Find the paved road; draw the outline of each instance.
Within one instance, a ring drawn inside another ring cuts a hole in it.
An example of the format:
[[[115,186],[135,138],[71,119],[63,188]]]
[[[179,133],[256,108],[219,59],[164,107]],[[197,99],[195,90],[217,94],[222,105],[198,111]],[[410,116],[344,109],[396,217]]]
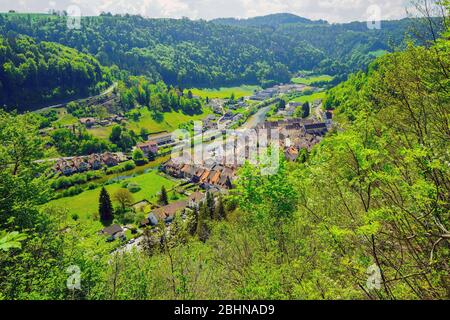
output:
[[[49,106],[39,109],[38,109],[33,112],[42,112],[48,110],[62,107],[66,105],[70,102],[80,102],[89,99],[94,98],[101,97],[110,93],[117,87],[117,82],[115,83],[113,83],[110,87],[100,94],[80,99],[69,101],[65,103]]]

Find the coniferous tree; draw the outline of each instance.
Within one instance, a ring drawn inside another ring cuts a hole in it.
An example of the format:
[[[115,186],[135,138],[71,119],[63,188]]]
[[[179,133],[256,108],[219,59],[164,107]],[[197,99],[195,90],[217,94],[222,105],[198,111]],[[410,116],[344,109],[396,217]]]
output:
[[[310,106],[308,102],[307,102],[303,104],[302,109],[302,116],[303,118],[307,118],[310,114]]]
[[[218,220],[222,220],[226,217],[226,213],[225,206],[224,207],[222,196],[220,195],[217,202],[215,209],[215,219]]]
[[[228,189],[232,189],[233,187],[231,180],[228,176],[225,183],[225,187]]]
[[[209,229],[208,222],[210,215],[208,207],[205,203],[200,206],[199,213],[197,227],[197,235],[202,242],[206,242],[209,236]]]
[[[188,224],[187,228],[190,235],[195,235],[197,230],[198,221],[199,215],[199,208],[195,207],[194,208],[190,214],[189,215]]]
[[[168,205],[168,195],[165,187],[163,186],[162,186],[158,201],[158,203],[162,206]]]
[[[109,193],[108,194],[107,190],[103,187],[100,193],[99,200],[99,213],[101,221],[111,221],[113,218],[113,208]]]
[[[211,219],[215,218],[214,217],[215,207],[215,203],[213,194],[211,192],[207,192],[206,197],[206,206],[207,212],[208,212]]]

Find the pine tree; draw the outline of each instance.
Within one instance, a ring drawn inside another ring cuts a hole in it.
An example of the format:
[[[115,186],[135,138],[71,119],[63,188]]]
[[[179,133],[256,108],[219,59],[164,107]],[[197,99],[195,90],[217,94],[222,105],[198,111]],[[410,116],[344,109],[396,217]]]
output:
[[[206,197],[206,209],[209,214],[209,216],[212,220],[214,217],[215,207],[215,203],[213,194],[211,192],[207,192]]]
[[[204,204],[200,205],[199,213],[197,227],[197,234],[200,240],[201,241],[205,243],[209,236],[209,229],[208,225],[209,213],[208,206]]]
[[[158,201],[158,203],[162,206],[168,205],[168,195],[165,187],[163,186],[162,186]]]
[[[215,209],[215,219],[217,220],[221,220],[225,218],[226,216],[226,211],[223,202],[222,196],[219,196]]]
[[[99,200],[99,213],[101,221],[112,221],[113,219],[113,208],[109,193],[108,194],[107,190],[103,187],[100,193]]]
[[[188,226],[188,231],[190,235],[195,235],[197,231],[198,222],[199,216],[199,209],[196,207],[194,207],[194,208],[190,214],[189,213]]]

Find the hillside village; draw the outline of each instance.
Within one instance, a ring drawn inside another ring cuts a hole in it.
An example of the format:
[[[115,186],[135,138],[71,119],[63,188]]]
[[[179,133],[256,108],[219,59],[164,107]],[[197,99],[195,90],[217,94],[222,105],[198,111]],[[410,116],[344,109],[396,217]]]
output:
[[[250,145],[236,145],[230,154],[225,153],[225,145],[219,146],[212,142],[205,147],[209,151],[200,164],[188,163],[182,159],[174,158],[165,163],[161,167],[162,172],[185,183],[197,185],[200,191],[193,192],[187,200],[177,201],[166,206],[160,207],[149,212],[146,219],[139,226],[156,226],[160,220],[170,225],[176,215],[180,214],[182,218],[186,219],[186,210],[196,209],[209,192],[213,194],[216,201],[219,194],[233,188],[233,182],[237,175],[237,171],[244,161],[252,158]],[[271,136],[275,132],[278,138],[276,142],[288,161],[296,161],[302,150],[309,152],[333,128],[332,111],[322,111],[314,114],[310,119],[286,117],[285,119],[276,121],[265,121],[257,125],[254,129],[257,134],[266,134],[271,144]],[[148,141],[136,146],[146,153],[157,152],[158,148],[170,145],[175,148],[179,145],[167,135],[161,135],[157,138],[150,136]],[[211,133],[220,136],[226,132],[213,127]],[[300,107],[301,103],[292,103],[286,107]],[[203,133],[208,137],[209,130]],[[212,117],[208,117],[206,121],[211,121]]]
[[[66,11],[63,3],[52,1],[49,14],[46,0],[35,0],[30,7],[23,1],[0,4],[9,13],[0,12],[0,224],[0,300],[179,300],[181,307],[168,306],[172,317],[220,315],[202,302],[191,308],[184,300],[260,300],[268,303],[225,304],[226,316],[256,315],[289,318],[274,300],[444,300],[450,298],[449,204],[450,184],[450,96],[447,88],[450,72],[449,1],[425,0],[401,2],[408,12],[399,20],[389,20],[401,12],[400,3],[380,12],[383,20],[374,24],[358,20],[367,9],[363,0],[351,7],[338,0],[310,14],[334,21],[312,20],[289,13],[250,18],[209,18],[202,13],[208,3],[183,0],[173,6],[144,6],[154,13],[165,11],[163,19],[125,12],[106,12],[112,5],[74,1]],[[261,10],[244,0],[220,4],[243,17]],[[298,12],[286,0],[277,4]],[[189,17],[173,17],[185,9]],[[373,2],[368,9],[379,9]]]
[[[296,110],[304,107],[305,103],[290,101],[284,106],[277,107],[275,113],[279,120],[269,120],[263,114],[280,104],[280,97],[292,97],[301,96],[305,90],[312,93],[319,91],[318,88],[297,84],[275,86],[257,91],[252,95],[236,99],[207,99],[206,104],[214,112],[202,118],[202,131],[200,136],[193,138],[203,141],[205,151],[200,162],[192,163],[173,158],[159,165],[158,173],[184,185],[182,193],[183,200],[170,201],[167,205],[158,205],[145,198],[131,205],[134,211],[144,213],[144,218],[135,225],[140,231],[134,234],[131,239],[126,236],[126,230],[136,230],[129,225],[114,224],[101,230],[100,234],[106,236],[109,241],[118,239],[125,243],[127,248],[139,246],[144,228],[157,228],[160,222],[169,227],[177,214],[184,220],[188,219],[187,213],[197,209],[210,193],[217,203],[220,194],[233,190],[233,182],[241,165],[247,160],[252,160],[255,155],[251,145],[238,143],[238,139],[242,139],[241,135],[250,129],[258,135],[267,135],[269,145],[275,142],[288,161],[296,161],[304,149],[308,153],[332,127],[332,111],[324,111],[320,100],[313,101],[306,107],[311,108],[311,113],[307,118],[295,117]],[[136,162],[135,155],[137,151],[142,152],[144,163],[150,160],[169,156],[171,152],[182,146],[184,142],[176,139],[170,131],[148,135],[134,146],[131,152],[114,152],[96,153],[85,156],[64,157],[57,160],[54,165],[53,170],[56,175],[74,177],[90,172],[119,172],[124,170],[118,167],[134,168]],[[110,126],[114,123],[122,125],[130,120],[122,113],[103,116],[101,121],[98,117],[79,117],[78,124],[89,130]],[[111,110],[116,110],[113,103],[119,103],[116,94],[112,92],[102,97],[101,104],[108,103]],[[230,139],[236,139],[236,144],[232,151],[225,152],[225,144]],[[95,99],[88,99],[90,108],[95,108]],[[230,136],[226,133],[232,129],[238,130]],[[220,138],[224,138],[224,145],[218,145]],[[272,136],[278,140],[272,141]],[[251,122],[250,127],[246,124]]]

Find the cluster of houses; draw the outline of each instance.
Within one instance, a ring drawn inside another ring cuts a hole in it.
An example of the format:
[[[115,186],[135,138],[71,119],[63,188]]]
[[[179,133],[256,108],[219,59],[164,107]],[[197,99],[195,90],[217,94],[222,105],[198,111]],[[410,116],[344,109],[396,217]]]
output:
[[[303,103],[299,102],[289,102],[284,109],[280,109],[277,114],[281,116],[292,117],[294,114],[297,108],[303,106]]]
[[[189,199],[177,201],[161,207],[153,209],[144,220],[141,221],[140,225],[141,227],[150,226],[155,226],[161,221],[167,224],[171,223],[177,214],[181,214],[185,212],[186,209],[194,210],[199,208],[202,202],[206,201],[206,195],[198,191],[191,194],[188,198]]]
[[[116,166],[120,163],[128,160],[126,156],[122,153],[113,153],[108,152],[101,154],[92,154],[88,156],[83,156],[68,158],[62,158],[57,160],[53,168],[55,172],[67,176],[92,170],[98,170],[105,166],[109,167]]]
[[[218,129],[217,118],[215,115],[208,115],[204,120],[203,118],[202,128],[203,132],[212,130],[216,130]]]
[[[223,114],[223,105],[225,104],[226,100],[222,99],[210,99],[208,104],[215,114]]]
[[[231,110],[236,110],[238,109],[247,107],[247,103],[242,98],[234,102],[228,104],[228,108]]]
[[[157,154],[159,149],[159,148],[158,144],[154,141],[144,141],[146,142],[138,143],[136,146],[136,148],[141,150],[147,158]]]
[[[163,133],[159,134],[153,135],[148,136],[148,141],[156,143],[159,147],[165,146],[171,144],[175,142],[172,133]]]
[[[265,122],[258,125],[256,129],[257,131],[264,130],[268,130],[268,132],[274,130],[278,131],[279,141],[280,147],[284,149],[285,155],[288,160],[295,161],[297,158],[301,149],[305,149],[309,151],[322,140],[325,134],[331,129],[332,123],[332,115],[331,111],[326,113],[327,120],[324,122],[317,122],[311,119],[295,118],[276,121]]]
[[[94,126],[108,126],[112,124],[113,122],[119,124],[126,120],[126,118],[121,115],[113,115],[103,119],[98,119],[93,117],[89,117],[81,118],[79,120],[80,124],[84,125],[85,127],[90,128]]]
[[[245,98],[241,98],[235,101],[229,101],[225,99],[221,99],[215,98],[217,99],[213,99],[209,100],[209,105],[215,114],[223,114],[225,105],[229,110],[236,110],[238,109],[247,107],[247,102],[243,99]]]
[[[167,225],[171,224],[177,214],[182,214],[182,218],[186,218],[185,212],[188,210],[198,210],[201,204],[206,201],[206,194],[197,191],[189,195],[187,199],[174,202],[165,206],[153,208],[140,223],[140,227],[142,228],[150,226],[152,227],[158,225],[159,222],[163,222]],[[119,239],[126,240],[125,232],[128,227],[122,227],[116,223],[103,229],[98,233],[108,237],[108,241],[113,241]],[[145,204],[149,204],[145,199]]]
[[[148,136],[148,140],[137,144],[135,148],[142,150],[145,156],[147,157],[157,155],[160,148],[172,145],[176,142],[173,137],[172,133],[160,133],[162,134],[152,135]]]
[[[176,161],[176,159],[171,159],[163,167],[164,172],[176,178],[185,179],[193,183],[199,184],[202,188],[207,190],[230,189],[232,188],[232,182],[235,177],[236,168],[215,162],[209,163],[205,162],[201,165],[185,164],[180,161]]]
[[[305,90],[306,86],[302,84],[284,84],[280,85],[276,85],[276,86],[259,91],[249,98],[250,100],[261,101],[267,100],[272,98],[280,94],[285,94],[297,92],[301,92]]]
[[[218,125],[219,129],[228,129],[230,128],[244,117],[241,113],[234,114],[230,111],[227,111],[220,120],[220,122]]]

